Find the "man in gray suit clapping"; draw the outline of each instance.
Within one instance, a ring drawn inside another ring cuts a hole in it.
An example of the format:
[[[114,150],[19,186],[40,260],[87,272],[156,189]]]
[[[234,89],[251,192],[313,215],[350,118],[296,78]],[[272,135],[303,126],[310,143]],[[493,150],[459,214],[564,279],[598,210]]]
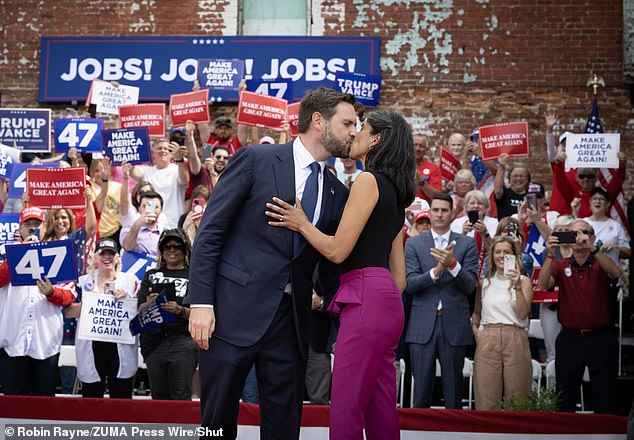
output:
[[[414,378],[414,407],[426,408],[431,406],[437,357],[441,366],[445,408],[461,409],[462,387],[462,371],[466,347],[472,344],[472,337],[468,296],[474,293],[477,281],[478,254],[476,241],[472,238],[450,231],[451,216],[453,205],[451,197],[445,194],[439,194],[432,199],[430,207],[431,230],[409,239],[406,244],[405,253],[407,276],[407,291],[413,298],[410,317],[405,340],[409,344]]]

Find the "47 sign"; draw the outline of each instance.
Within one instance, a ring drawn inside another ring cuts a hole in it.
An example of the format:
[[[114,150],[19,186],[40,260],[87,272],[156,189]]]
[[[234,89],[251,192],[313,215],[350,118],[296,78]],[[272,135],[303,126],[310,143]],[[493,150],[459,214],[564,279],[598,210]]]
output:
[[[77,118],[75,119],[58,119],[54,121],[55,141],[56,152],[65,152],[74,147],[82,152],[102,152],[102,134],[104,126],[103,119],[95,119]]]
[[[77,280],[73,240],[62,240],[60,241],[52,241],[10,245],[6,245],[9,273],[11,283],[16,286],[35,285],[38,279],[43,280],[46,276],[53,284]]]

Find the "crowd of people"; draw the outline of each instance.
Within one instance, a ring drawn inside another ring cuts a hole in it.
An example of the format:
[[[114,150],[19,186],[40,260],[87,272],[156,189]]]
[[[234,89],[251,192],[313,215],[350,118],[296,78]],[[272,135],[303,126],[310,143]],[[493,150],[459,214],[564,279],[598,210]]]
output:
[[[414,132],[400,114],[383,110],[367,113],[348,95],[320,88],[304,97],[299,112],[298,137],[293,139],[286,121],[280,142],[240,125],[235,133],[230,117],[217,117],[212,133],[205,123],[172,128],[169,137],[153,141],[152,164],[112,166],[109,160],[72,150],[66,154],[22,158],[36,162],[60,159],[62,166],[85,166],[88,176],[85,210],[57,209],[45,213],[23,196],[20,204],[7,200],[5,185],[0,186],[0,201],[6,211],[21,212],[15,242],[72,239],[76,249],[78,282],[55,285],[43,278],[34,286],[13,286],[6,260],[0,267],[0,381],[4,394],[55,395],[59,349],[73,319],[81,316],[82,294],[95,294],[137,299],[139,310],[149,307],[166,288],[174,294],[161,307],[176,318],[170,324],[148,330],[131,344],[76,339],[77,369],[84,396],[131,398],[137,366],[138,346],[147,366],[153,399],[191,399],[194,372],[200,370],[202,425],[233,430],[243,389],[257,388],[262,409],[262,429],[279,439],[299,430],[302,400],[331,404],[331,438],[357,438],[364,429],[383,438],[397,438],[395,353],[402,333],[414,380],[414,407],[431,407],[438,359],[445,408],[463,408],[463,360],[473,354],[476,409],[497,410],[504,398],[529,396],[532,382],[531,352],[527,332],[529,318],[538,316],[542,323],[547,361],[556,360],[556,382],[562,411],[574,411],[585,366],[589,368],[594,412],[612,412],[617,370],[617,344],[612,308],[620,287],[619,259],[631,256],[627,230],[608,213],[625,180],[625,155],[607,186],[598,185],[598,169],[565,170],[565,133],[557,143],[552,131],[558,115],[550,110],[546,115],[547,147],[553,173],[552,192],[533,180],[530,167],[504,154],[496,161],[481,161],[477,131],[468,136],[452,133],[445,145],[461,165],[452,182],[443,179],[431,144],[440,141]],[[123,253],[141,253],[156,258],[156,266],[138,277],[121,270]],[[559,302],[533,304],[533,291],[557,288]],[[488,193],[477,185],[488,172],[493,183]],[[538,237],[544,245],[537,253],[528,237]],[[335,353],[332,383],[329,359]]]

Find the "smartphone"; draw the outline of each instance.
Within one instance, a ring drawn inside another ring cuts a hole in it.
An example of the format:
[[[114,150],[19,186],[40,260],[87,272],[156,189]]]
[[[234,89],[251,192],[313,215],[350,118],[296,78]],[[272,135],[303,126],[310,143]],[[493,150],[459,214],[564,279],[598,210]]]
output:
[[[204,163],[206,159],[208,159],[212,157],[212,148],[211,144],[206,143],[205,145],[204,143],[201,149],[201,162],[203,162]]]
[[[515,269],[516,269],[516,259],[515,255],[504,255],[504,275],[507,276],[509,275],[509,271]]]
[[[40,237],[40,228],[29,228],[28,233],[29,236],[33,236],[37,238],[39,241]]]
[[[467,211],[468,218],[470,223],[473,225],[479,220],[479,211],[477,210]]]
[[[528,209],[537,210],[537,195],[534,193],[530,193],[526,195],[526,201],[527,207]]]
[[[170,142],[174,142],[179,145],[181,146],[185,144],[185,138],[181,136],[171,135],[170,138]]]
[[[115,292],[115,282],[105,282],[104,285],[104,292],[105,294],[114,296]]]
[[[572,244],[576,243],[576,238],[577,234],[576,231],[559,231],[557,232],[553,232],[553,236],[557,237],[559,241],[559,244]]]
[[[203,211],[204,210],[205,200],[202,198],[198,197],[193,199],[192,200],[192,210],[194,213],[198,213]]]
[[[512,221],[508,223],[505,228],[505,231],[507,234],[516,235],[518,234],[518,224],[513,221]]]
[[[144,210],[153,213],[155,208],[155,202],[152,200],[148,200],[150,201],[146,201],[144,205]]]
[[[151,285],[152,292],[157,292],[162,295],[165,295],[169,301],[176,301],[176,283],[156,283]]]

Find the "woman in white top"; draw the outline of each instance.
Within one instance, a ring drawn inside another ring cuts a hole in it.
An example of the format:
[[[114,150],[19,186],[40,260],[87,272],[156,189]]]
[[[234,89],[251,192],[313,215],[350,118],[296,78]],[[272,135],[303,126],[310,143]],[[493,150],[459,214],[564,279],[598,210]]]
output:
[[[77,373],[82,383],[82,397],[103,397],[107,382],[110,398],[132,398],[133,383],[138,364],[138,346],[137,339],[131,344],[85,340],[76,338]],[[97,268],[80,277],[77,284],[78,296],[88,293],[94,293],[108,295],[117,300],[124,298],[136,298],[139,282],[135,276],[120,271],[121,263],[116,242],[111,238],[104,238],[97,242],[94,263]],[[66,317],[74,317],[81,314],[81,302],[70,305],[66,311]]]
[[[520,272],[521,257],[516,243],[508,237],[494,237],[489,250],[489,263],[486,277],[482,282],[481,294],[476,297],[476,304],[472,319],[472,327],[476,342],[476,351],[474,361],[474,385],[476,410],[499,410],[502,396],[521,398],[529,395],[531,390],[532,368],[528,338],[525,328],[528,324],[528,317],[533,296],[531,280]],[[514,264],[505,271],[505,260],[509,256],[514,256]]]

